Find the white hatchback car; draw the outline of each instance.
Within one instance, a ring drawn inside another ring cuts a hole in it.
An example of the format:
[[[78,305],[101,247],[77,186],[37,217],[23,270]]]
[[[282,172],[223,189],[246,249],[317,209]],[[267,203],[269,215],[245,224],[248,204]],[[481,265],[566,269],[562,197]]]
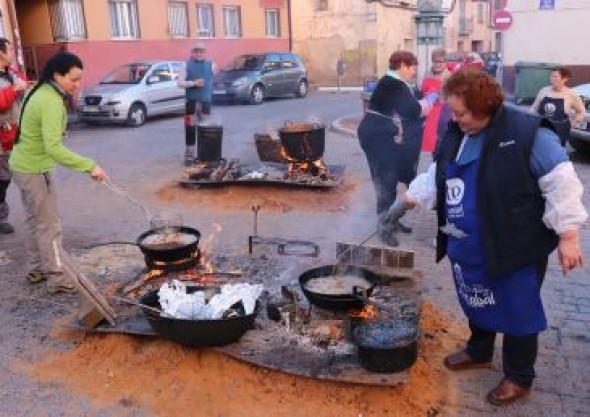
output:
[[[97,85],[84,89],[77,100],[77,108],[80,119],[85,122],[117,122],[124,123],[130,126],[141,126],[151,116],[174,113],[179,113],[184,110],[185,96],[185,91],[177,85],[179,73],[183,70],[185,63],[180,61],[142,61],[122,65],[109,72]]]
[[[570,145],[579,152],[586,152],[590,153],[590,84],[584,84],[572,88],[573,91],[580,96],[586,108],[586,113],[584,121],[578,126],[571,128],[569,141]]]

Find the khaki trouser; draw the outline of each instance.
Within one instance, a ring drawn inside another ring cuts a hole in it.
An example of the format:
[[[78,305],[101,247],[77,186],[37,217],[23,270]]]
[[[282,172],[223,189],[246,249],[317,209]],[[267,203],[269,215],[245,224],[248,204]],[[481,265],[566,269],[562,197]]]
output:
[[[39,174],[28,174],[13,172],[14,183],[21,189],[21,197],[25,213],[26,245],[27,262],[29,270],[39,270],[47,275],[48,287],[56,287],[63,284],[71,284],[72,278],[65,276],[56,253],[56,244],[62,256],[66,256],[62,246],[62,233],[61,224],[57,210],[55,189],[52,178],[51,173]]]

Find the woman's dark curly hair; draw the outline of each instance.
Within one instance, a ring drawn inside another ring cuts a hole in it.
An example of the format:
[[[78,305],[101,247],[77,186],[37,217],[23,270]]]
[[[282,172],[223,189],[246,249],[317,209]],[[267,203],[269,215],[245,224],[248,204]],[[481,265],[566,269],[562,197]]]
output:
[[[418,63],[416,56],[410,52],[404,51],[395,51],[391,56],[389,62],[389,70],[398,70],[401,66],[403,64],[407,66],[417,65]]]
[[[489,75],[483,71],[467,67],[461,69],[452,75],[445,83],[443,87],[443,93],[446,98],[452,95],[462,98],[465,106],[473,115],[476,118],[481,119],[493,115],[503,103],[504,97],[500,85]]]

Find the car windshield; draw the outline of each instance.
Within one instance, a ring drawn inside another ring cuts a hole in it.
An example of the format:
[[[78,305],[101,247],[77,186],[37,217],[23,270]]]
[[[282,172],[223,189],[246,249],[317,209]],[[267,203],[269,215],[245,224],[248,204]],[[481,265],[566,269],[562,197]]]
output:
[[[101,80],[100,84],[138,84],[143,78],[150,68],[151,65],[143,63],[136,63],[120,66],[109,73]]]
[[[222,69],[222,71],[244,71],[259,70],[264,60],[264,55],[241,55],[232,60],[231,62]]]

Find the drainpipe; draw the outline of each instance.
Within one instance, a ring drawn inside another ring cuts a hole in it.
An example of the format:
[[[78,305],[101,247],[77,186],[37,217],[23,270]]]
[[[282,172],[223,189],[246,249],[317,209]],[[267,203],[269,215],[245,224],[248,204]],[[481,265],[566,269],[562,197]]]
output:
[[[287,0],[287,9],[288,29],[288,44],[289,52],[293,52],[293,44],[292,23],[292,13],[291,0]]]
[[[7,3],[8,8],[9,16],[10,23],[13,31],[13,36],[14,48],[16,52],[17,58],[17,66],[19,71],[24,74],[24,62],[23,55],[22,46],[18,24],[15,5],[13,0],[7,0],[6,5]]]

